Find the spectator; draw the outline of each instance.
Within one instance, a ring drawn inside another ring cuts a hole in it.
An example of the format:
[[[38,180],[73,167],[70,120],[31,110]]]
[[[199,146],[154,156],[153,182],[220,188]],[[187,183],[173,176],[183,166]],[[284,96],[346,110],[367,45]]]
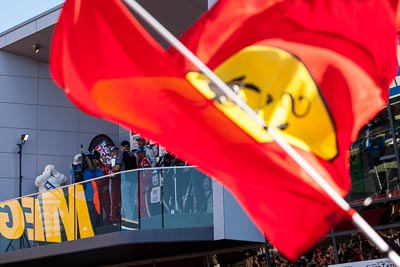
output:
[[[191,173],[189,168],[184,168],[188,164],[178,158],[175,159],[175,165],[180,168],[176,168],[176,193],[179,213],[185,212],[189,212],[193,207],[193,193],[192,186],[190,182]]]
[[[310,259],[309,266],[312,267],[316,267],[316,262],[315,257],[316,259],[316,255],[314,252],[312,255],[311,261]]]
[[[100,218],[103,219],[104,217],[104,222],[101,223],[110,224],[112,223],[111,218],[111,205],[110,190],[109,183],[110,185],[110,180],[109,176],[106,176],[106,177],[96,180],[97,190],[98,188],[100,202],[101,210]],[[100,168],[104,175],[108,175],[111,174],[110,164],[108,163],[109,159],[107,155],[102,156],[104,157],[99,157],[98,163],[98,167]]]
[[[74,183],[82,182],[83,180],[83,164],[82,160],[83,154],[79,153],[74,156],[74,159],[70,169],[70,174],[71,182]]]
[[[212,183],[211,179],[205,176],[205,175],[195,168],[189,168],[190,176],[190,185],[192,186],[193,194],[193,212],[210,213],[212,212]]]
[[[113,175],[110,179],[109,177],[111,188],[110,192],[111,194],[111,206],[110,223],[114,224],[118,222],[119,221],[121,204],[121,180],[114,176]],[[109,151],[110,151],[109,160],[107,164],[109,165],[110,171],[110,175],[112,172],[112,168],[114,168],[116,163],[116,159],[118,154],[118,148],[114,146],[112,146]]]
[[[335,257],[334,250],[332,245],[328,245],[330,246],[326,249],[326,251],[325,255],[326,261],[328,264],[329,265],[335,264],[336,262]]]
[[[161,170],[161,174],[163,178],[163,203],[166,213],[173,214],[178,211],[178,204],[176,198],[176,169],[171,167],[174,167],[175,158],[172,154],[166,153],[160,158],[159,167],[167,167]]]
[[[108,156],[111,152],[111,148],[116,146],[113,145],[113,143],[109,142],[106,144],[106,151],[108,154]]]
[[[91,179],[103,176],[104,174],[98,165],[100,159],[98,153],[93,154],[83,154],[83,158],[81,168],[81,172],[78,176],[82,176],[84,183],[83,182],[84,191],[89,213],[90,219],[93,227],[98,225],[98,221],[100,213],[100,205],[99,192],[97,186],[96,181]],[[71,170],[71,174],[73,175],[73,179],[76,183],[76,176],[78,172]]]
[[[213,211],[213,204],[212,185],[212,181],[210,178],[206,177],[204,177],[203,180],[203,188],[205,197],[206,205],[205,212],[208,213],[212,213]]]
[[[392,229],[391,228],[388,232],[386,239],[386,241],[391,248],[397,253],[400,253],[400,248],[398,244],[399,240],[398,241],[398,236],[397,232]]]
[[[156,157],[155,152],[153,149],[153,147],[149,146],[145,138],[141,136],[136,136],[135,139],[138,145],[138,147],[144,147],[146,151],[146,156],[149,161],[151,165],[151,167],[157,167],[157,161]]]
[[[316,256],[315,258],[317,267],[319,265],[325,264],[324,263],[324,261],[323,252],[321,248],[317,248],[319,249],[316,249]]]
[[[307,267],[307,261],[306,256],[301,256],[298,260],[296,264],[296,267]]]
[[[367,238],[364,238],[362,242],[362,250],[364,254],[366,259],[373,259],[377,254],[378,256],[379,252],[375,246],[375,244]]]
[[[113,182],[116,184],[120,183],[121,201],[121,211],[122,209],[121,219],[124,223],[126,227],[135,227],[135,221],[137,218],[138,211],[137,213],[137,186],[138,180],[136,172],[127,172],[115,175],[112,179],[116,179],[120,181]],[[130,144],[127,140],[123,140],[120,145],[119,152],[116,157],[115,161],[115,165],[112,169],[113,174],[114,173],[138,168],[137,167],[137,161],[136,157],[130,150]],[[117,218],[113,218],[114,221]]]
[[[352,234],[349,245],[350,245],[352,252],[352,261],[360,261],[364,260],[362,248],[362,240],[360,235],[358,234]]]
[[[352,254],[351,250],[346,242],[342,242],[338,251],[339,262],[342,263],[350,262],[352,258]]]
[[[160,200],[160,196],[159,187],[159,180],[156,171],[154,178],[151,170],[143,170],[139,172],[140,193],[139,197],[140,201],[140,217],[143,218],[149,217],[156,214],[159,214],[161,210]],[[138,160],[138,166],[143,169],[147,168],[151,168],[151,164],[146,156],[146,150],[143,146],[136,147],[136,152]]]

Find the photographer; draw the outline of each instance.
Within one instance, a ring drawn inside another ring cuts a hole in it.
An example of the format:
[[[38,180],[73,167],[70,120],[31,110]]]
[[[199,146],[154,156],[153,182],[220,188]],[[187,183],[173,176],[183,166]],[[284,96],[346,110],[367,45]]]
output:
[[[84,153],[80,154],[76,155],[74,159],[74,163],[78,163],[77,165],[73,165],[71,169],[71,175],[74,182],[87,181],[104,175],[102,171],[98,166],[100,158],[100,154],[96,151],[92,153]],[[100,203],[98,187],[95,180],[83,183],[84,191],[92,226],[97,226],[97,220],[100,214]],[[82,160],[80,161],[78,155],[80,155]]]
[[[83,154],[79,153],[81,154],[76,154],[74,157],[73,163],[72,163],[70,171],[71,182],[74,183],[82,182],[83,180],[83,164],[82,160]]]

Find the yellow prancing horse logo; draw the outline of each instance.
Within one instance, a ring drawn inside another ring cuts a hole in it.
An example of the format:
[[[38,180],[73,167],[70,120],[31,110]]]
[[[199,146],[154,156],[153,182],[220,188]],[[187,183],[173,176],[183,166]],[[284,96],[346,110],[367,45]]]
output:
[[[259,45],[245,48],[235,54],[220,65],[213,71],[240,96],[265,122],[267,126],[278,129],[287,142],[306,151],[311,151],[324,160],[332,160],[338,153],[335,128],[331,117],[315,82],[302,62],[291,54],[281,49]],[[273,141],[266,131],[254,120],[235,104],[228,99],[219,97],[210,81],[203,74],[196,72],[188,72],[187,79],[208,99],[213,99],[215,106],[253,138],[261,143]]]

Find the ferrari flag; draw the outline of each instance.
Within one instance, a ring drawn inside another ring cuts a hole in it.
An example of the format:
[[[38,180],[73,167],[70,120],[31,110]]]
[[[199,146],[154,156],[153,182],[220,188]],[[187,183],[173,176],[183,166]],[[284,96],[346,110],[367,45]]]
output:
[[[265,129],[216,88],[199,70],[173,49],[166,51],[153,39],[119,0],[66,0],[54,33],[50,60],[52,77],[79,108],[93,115],[118,123],[159,143],[219,181],[233,194],[252,220],[274,246],[288,258],[295,259],[321,239],[333,226],[349,217],[274,141]],[[220,0],[183,36],[182,41],[263,119],[268,127],[274,127],[296,151],[303,157],[344,197],[351,187],[348,166],[348,150],[360,128],[385,105],[389,85],[396,72],[396,43],[395,8],[389,1],[375,0],[358,1]]]

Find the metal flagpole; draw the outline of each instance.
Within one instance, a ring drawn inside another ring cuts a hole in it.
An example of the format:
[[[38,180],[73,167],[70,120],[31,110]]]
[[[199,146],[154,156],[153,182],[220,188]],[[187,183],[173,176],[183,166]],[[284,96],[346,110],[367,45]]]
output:
[[[389,247],[389,246],[377,233],[343,198],[312,166],[292,147],[282,138],[278,132],[271,128],[268,128],[263,120],[237,95],[196,56],[189,50],[152,16],[139,4],[134,0],[123,0],[124,3],[145,21],[168,42],[178,50],[183,55],[189,60],[214,83],[221,93],[234,102],[260,125],[266,129],[268,133],[281,148],[300,166],[304,169],[307,173],[331,198],[334,202],[346,212],[352,219],[353,224],[367,237],[371,240],[382,253],[386,253],[389,259],[398,266],[400,266],[400,258],[398,254]]]

